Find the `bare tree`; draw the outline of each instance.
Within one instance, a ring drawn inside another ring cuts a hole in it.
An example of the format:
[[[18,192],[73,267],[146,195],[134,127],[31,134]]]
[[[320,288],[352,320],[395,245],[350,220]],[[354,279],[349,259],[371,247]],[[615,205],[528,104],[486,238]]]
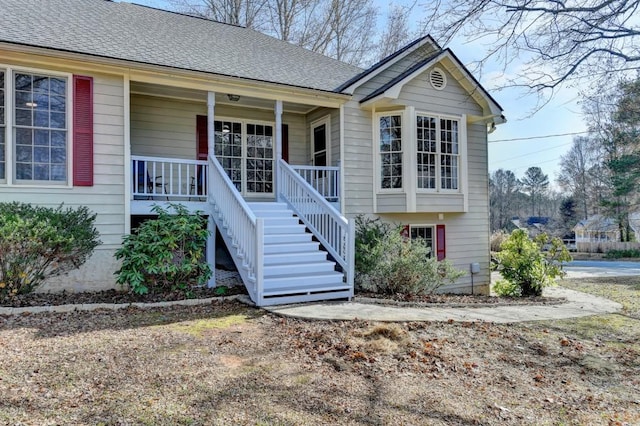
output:
[[[560,166],[560,172],[557,180],[562,189],[571,193],[576,204],[576,211],[583,220],[589,216],[589,212],[594,213],[598,210],[600,202],[595,196],[599,193],[598,185],[601,181],[594,173],[601,173],[602,169],[598,166],[602,164],[601,158],[599,154],[599,148],[598,143],[593,137],[576,137],[573,141],[573,145],[567,153],[561,157]]]
[[[499,230],[504,228],[513,217],[519,215],[519,199],[521,184],[512,171],[500,169],[492,173],[490,177],[490,200],[491,226],[492,230]]]
[[[373,60],[372,50],[377,18],[377,12],[373,5],[373,0],[170,0],[177,10],[223,22],[255,29],[281,39],[342,61],[356,65],[365,65]]]
[[[416,3],[410,6],[392,5],[389,13],[386,19],[386,25],[383,30],[378,39],[377,46],[377,59],[381,60],[392,54],[408,43],[412,35],[409,29],[409,17],[414,8]]]
[[[217,21],[261,30],[264,25],[268,0],[170,0],[177,9],[187,13],[208,18]]]
[[[425,4],[428,20],[424,22],[425,27],[442,42],[446,43],[458,34],[464,35],[468,40],[488,42],[489,47],[479,66],[491,59],[500,61],[505,68],[514,60],[526,60],[525,65],[507,85],[524,86],[541,94],[552,95],[555,88],[564,85],[579,86],[607,84],[613,76],[640,68],[640,29],[637,17],[640,0],[572,0],[568,1],[530,0],[472,0],[463,2],[439,0]]]

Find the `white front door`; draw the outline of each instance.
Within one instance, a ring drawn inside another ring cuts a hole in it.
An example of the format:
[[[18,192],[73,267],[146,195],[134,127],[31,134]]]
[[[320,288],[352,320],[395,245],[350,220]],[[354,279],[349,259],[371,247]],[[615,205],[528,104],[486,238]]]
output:
[[[224,169],[238,190],[244,196],[273,196],[274,142],[273,124],[259,123],[231,119],[229,120],[216,120],[214,125],[215,135],[215,154]]]

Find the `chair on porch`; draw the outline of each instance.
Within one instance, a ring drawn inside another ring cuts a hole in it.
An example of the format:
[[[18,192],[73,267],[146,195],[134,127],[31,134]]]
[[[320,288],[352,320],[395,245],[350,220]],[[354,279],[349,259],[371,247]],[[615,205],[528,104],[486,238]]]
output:
[[[161,193],[164,193],[168,202],[169,199],[167,193],[167,184],[162,180],[164,176],[156,176],[152,181],[145,161],[137,160],[139,161],[135,161],[136,165],[134,168],[134,183],[136,183],[136,192],[147,194],[147,200],[151,200],[156,193],[157,193],[156,188],[162,188]],[[143,199],[143,196],[138,195],[133,197],[136,199]]]
[[[189,193],[190,195],[189,200],[192,200],[192,195],[197,198],[206,197],[207,193],[207,184],[206,179],[205,166],[197,165],[196,171],[196,175],[191,177],[190,189]]]

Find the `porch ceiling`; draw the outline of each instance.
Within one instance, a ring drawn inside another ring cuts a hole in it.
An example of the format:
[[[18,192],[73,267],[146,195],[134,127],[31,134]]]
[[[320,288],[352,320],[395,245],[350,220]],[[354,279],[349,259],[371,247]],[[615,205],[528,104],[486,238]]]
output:
[[[130,89],[131,93],[136,94],[177,99],[191,101],[206,103],[207,99],[207,92],[200,90],[168,86],[142,82],[133,82],[132,80]],[[216,104],[225,104],[239,107],[252,108],[271,110],[275,109],[275,100],[244,96],[240,96],[239,101],[230,101],[227,94],[233,94],[233,92],[226,93],[216,92]],[[283,108],[285,112],[300,114],[307,114],[318,106],[289,102],[283,102]]]

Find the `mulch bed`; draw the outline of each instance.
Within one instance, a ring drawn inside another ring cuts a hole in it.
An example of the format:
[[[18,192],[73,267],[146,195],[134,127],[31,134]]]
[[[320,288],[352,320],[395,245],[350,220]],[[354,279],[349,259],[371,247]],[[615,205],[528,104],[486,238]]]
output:
[[[203,287],[195,288],[188,294],[181,290],[151,293],[143,295],[138,295],[124,291],[110,290],[95,292],[86,292],[72,293],[68,292],[54,293],[36,293],[20,295],[8,301],[0,302],[0,306],[11,307],[55,306],[70,304],[89,304],[106,303],[113,304],[146,303],[173,301],[192,299],[202,299],[243,294],[247,294],[246,289],[241,286],[235,286],[212,288]],[[517,298],[480,295],[450,294],[415,295],[403,294],[385,295],[361,291],[357,291],[353,300],[360,303],[379,304],[402,306],[474,307],[487,307],[521,305],[557,305],[567,301],[562,298],[534,297]]]
[[[36,293],[19,295],[12,299],[0,304],[0,306],[15,307],[50,306],[54,306],[70,304],[85,304],[102,303],[117,304],[140,303],[148,303],[183,300],[190,299],[202,299],[227,296],[241,294],[246,294],[246,289],[242,286],[234,286],[232,287],[226,287],[223,292],[220,287],[216,288],[206,288],[208,287],[194,288],[188,295],[183,291],[171,291],[159,293],[151,293],[143,295],[139,295],[123,291],[112,290],[108,290],[96,292],[82,292],[72,293],[68,292],[54,293]]]

